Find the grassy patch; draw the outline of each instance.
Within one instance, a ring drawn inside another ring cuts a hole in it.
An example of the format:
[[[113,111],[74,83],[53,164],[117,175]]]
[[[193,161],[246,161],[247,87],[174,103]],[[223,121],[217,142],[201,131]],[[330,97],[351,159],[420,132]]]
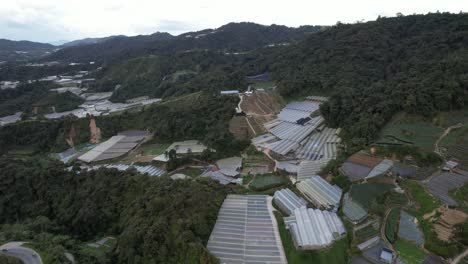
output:
[[[194,168],[187,168],[183,170],[177,173],[179,173],[184,174],[193,178],[200,176],[202,172],[200,169]]]
[[[398,256],[407,264],[419,264],[425,259],[426,255],[423,250],[422,250],[418,247],[412,243],[405,240],[401,240],[396,241],[395,246]]]
[[[468,212],[468,183],[467,183],[461,187],[454,190],[452,190],[449,192],[450,196],[454,199],[465,212]]]
[[[409,190],[412,198],[419,204],[420,208],[414,212],[415,215],[420,217],[426,214],[431,212],[436,209],[441,205],[439,201],[430,195],[422,186],[417,183],[413,181],[407,180],[401,181],[401,186]]]
[[[390,212],[388,216],[385,228],[385,234],[388,240],[392,243],[396,241],[398,229],[398,224],[400,213],[400,209],[398,208],[393,208]]]
[[[140,147],[139,150],[143,151],[145,155],[158,155],[163,154],[170,145],[171,144],[148,144]]]
[[[336,264],[347,263],[348,255],[348,242],[347,238],[337,241],[327,250],[301,251],[296,250],[290,234],[286,228],[281,213],[275,211],[275,216],[277,220],[280,234],[287,259],[290,264],[307,264],[311,263],[318,264]]]
[[[398,144],[412,144],[418,147],[428,150],[432,150],[434,144],[443,131],[443,128],[438,127],[420,117],[401,114],[398,115],[382,129],[380,136],[379,142],[384,142]]]
[[[253,181],[250,183],[249,188],[255,191],[259,191],[266,190],[286,184],[287,184],[288,180],[286,176],[282,175],[272,174],[265,174],[261,175],[256,175]]]
[[[246,175],[242,177],[243,183],[245,185],[249,183],[254,177],[253,175]]]
[[[251,84],[252,89],[253,88],[260,89],[264,89],[271,88],[275,86],[275,83],[273,82],[257,82],[259,83],[255,83]]]
[[[391,184],[379,183],[365,183],[363,184],[353,185],[351,188],[351,195],[352,199],[361,205],[366,209],[370,208],[373,201],[386,192],[395,187]]]
[[[103,262],[107,260],[107,254],[112,251],[112,249],[116,246],[117,242],[117,240],[113,238],[111,238],[106,241],[102,246],[98,247],[93,247],[89,246],[86,244],[80,246],[80,250],[83,254],[88,256],[92,256],[98,260]]]

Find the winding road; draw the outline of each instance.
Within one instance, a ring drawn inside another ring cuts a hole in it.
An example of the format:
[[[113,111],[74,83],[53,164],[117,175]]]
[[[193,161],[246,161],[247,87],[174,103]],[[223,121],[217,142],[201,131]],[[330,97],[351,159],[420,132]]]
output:
[[[13,257],[20,259],[23,263],[28,264],[41,264],[43,263],[41,258],[39,254],[35,251],[29,248],[21,246],[25,243],[23,242],[11,242],[0,246],[0,254],[1,254]]]

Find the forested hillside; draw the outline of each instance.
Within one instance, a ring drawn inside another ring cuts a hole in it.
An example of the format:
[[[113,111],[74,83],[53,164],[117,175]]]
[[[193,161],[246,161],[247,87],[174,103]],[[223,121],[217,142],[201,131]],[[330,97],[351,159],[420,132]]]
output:
[[[1,239],[11,239],[44,241],[36,246],[49,253],[48,259],[54,259],[49,263],[64,263],[64,252],[71,252],[80,263],[218,263],[204,247],[216,220],[217,212],[227,192],[226,188],[209,179],[174,181],[167,177],[158,178],[139,175],[132,171],[124,172],[113,170],[83,171],[76,168],[68,172],[62,163],[35,157],[26,159],[0,159],[0,218],[2,234]],[[99,259],[88,250],[82,249],[86,242],[103,236],[116,236],[117,244],[104,259]],[[20,229],[25,232],[16,232]]]
[[[230,134],[228,125],[238,101],[238,98],[214,96],[208,93],[199,93],[187,95],[145,108],[140,112],[127,112],[115,115],[96,117],[97,126],[101,128],[104,138],[111,137],[122,131],[132,129],[148,129],[155,134],[156,139],[162,142],[170,142],[176,140],[196,139],[204,142],[211,147],[218,150],[219,155],[235,155],[246,146],[243,142],[239,142]],[[37,153],[66,150],[66,139],[73,125],[77,133],[75,144],[88,142],[90,138],[89,125],[89,119],[79,119],[70,117],[58,120],[32,120],[8,125],[0,128],[0,155],[13,149],[26,147],[30,152]]]
[[[321,94],[332,95],[331,100],[320,109],[331,126],[344,126],[350,135],[361,143],[365,143],[374,138],[379,130],[398,110],[430,116],[439,111],[461,108],[468,105],[468,14],[430,14],[389,18],[379,18],[376,22],[361,23],[349,25],[338,25],[328,30],[312,35],[306,40],[296,45],[277,50],[273,53],[262,53],[252,66],[264,71],[269,71],[274,79],[278,81],[281,94],[285,96],[293,96],[313,94]]]
[[[276,25],[266,26],[250,23],[230,23],[215,30],[209,29],[196,32],[191,32],[174,37],[166,33],[156,33],[152,35],[131,37],[117,37],[101,43],[64,48],[43,59],[48,60],[54,60],[87,62],[91,61],[104,62],[114,62],[146,55],[151,54],[163,54],[193,50],[220,50],[228,52],[232,52],[247,51],[262,47],[266,45],[302,40],[308,34],[320,31],[325,27],[317,26],[305,26],[297,28],[291,28]]]
[[[44,55],[48,52],[52,51],[56,47],[50,44],[42,43],[27,41],[15,41],[4,39],[0,39],[0,61],[8,61],[23,60],[34,59]]]

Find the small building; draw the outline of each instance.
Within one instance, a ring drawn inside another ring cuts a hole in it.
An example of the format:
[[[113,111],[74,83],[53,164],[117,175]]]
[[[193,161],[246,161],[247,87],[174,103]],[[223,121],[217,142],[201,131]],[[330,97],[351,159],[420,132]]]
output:
[[[318,207],[337,212],[339,204],[342,194],[342,190],[336,185],[332,185],[322,178],[317,175],[311,177],[311,178],[300,182],[296,184],[297,189],[310,201]]]
[[[442,169],[442,170],[446,171],[450,171],[458,167],[459,163],[457,161],[453,160],[448,160],[444,165]]]
[[[387,248],[383,248],[380,255],[380,260],[386,263],[392,263],[393,259],[393,251]]]
[[[237,90],[224,90],[226,91],[221,91],[220,94],[223,95],[239,95],[240,92]]]
[[[342,222],[336,213],[303,207],[294,210],[294,212],[292,216],[284,218],[285,224],[290,231],[296,248],[304,250],[325,248],[331,246],[333,242],[342,238],[347,233]]]
[[[289,189],[285,188],[286,189],[279,190],[274,193],[274,200],[275,204],[279,207],[282,212],[288,215],[292,215],[294,212],[294,210],[302,207],[306,207],[307,206],[307,202],[302,198],[298,196],[293,192]]]

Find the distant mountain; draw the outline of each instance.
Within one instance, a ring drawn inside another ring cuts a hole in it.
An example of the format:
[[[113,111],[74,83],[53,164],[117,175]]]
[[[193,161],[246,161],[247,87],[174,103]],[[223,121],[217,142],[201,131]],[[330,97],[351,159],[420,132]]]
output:
[[[100,62],[114,60],[120,57],[130,57],[134,54],[138,54],[138,52],[152,43],[165,40],[171,39],[174,37],[168,33],[162,33],[158,32],[150,35],[141,35],[132,37],[122,36],[117,36],[109,37],[108,39],[89,44],[81,44],[65,47],[58,50],[49,56],[46,57],[45,60],[58,60],[72,62],[83,62],[96,61]]]
[[[16,41],[4,39],[0,39],[0,61],[19,61],[32,59],[40,57],[54,50],[56,47],[50,44],[27,41]]]
[[[123,60],[143,55],[152,54],[157,54],[200,49],[223,50],[227,52],[239,52],[251,50],[269,45],[289,43],[304,39],[307,34],[318,32],[325,28],[321,26],[304,26],[297,28],[293,28],[277,25],[265,26],[253,23],[231,23],[218,28],[186,33],[178,36],[172,36],[167,33],[156,33],[151,35],[131,37],[116,37],[103,42],[82,46],[66,47],[47,57],[48,60],[78,61],[108,61]]]
[[[60,46],[62,47],[68,47],[84,45],[91,44],[95,44],[105,42],[105,41],[120,37],[126,37],[123,35],[115,35],[117,36],[113,36],[98,38],[88,38],[76,40],[68,42],[65,43]]]

